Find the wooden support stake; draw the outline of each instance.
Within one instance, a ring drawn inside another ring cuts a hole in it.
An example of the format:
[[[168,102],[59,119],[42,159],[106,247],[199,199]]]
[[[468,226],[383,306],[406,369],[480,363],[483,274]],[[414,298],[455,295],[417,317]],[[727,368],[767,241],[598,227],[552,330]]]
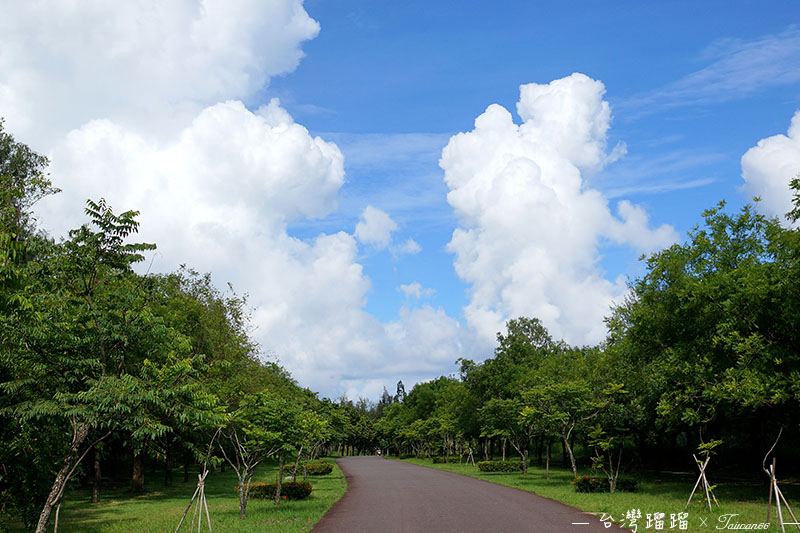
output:
[[[775,482],[773,473],[775,470],[776,459],[773,456],[773,460],[770,473],[770,482],[769,495],[767,517],[766,522],[769,523],[770,521],[770,516],[772,500],[774,490],[774,486]]]

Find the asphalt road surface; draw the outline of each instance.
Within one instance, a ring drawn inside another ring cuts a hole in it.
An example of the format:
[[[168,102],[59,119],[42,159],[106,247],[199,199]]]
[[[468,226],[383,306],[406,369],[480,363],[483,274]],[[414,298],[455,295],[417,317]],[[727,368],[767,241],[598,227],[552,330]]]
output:
[[[346,476],[349,489],[313,529],[314,533],[453,532],[515,532],[572,533],[610,531],[622,531],[616,526],[606,527],[598,518],[558,502],[527,492],[452,473],[379,457],[360,456],[336,459]]]

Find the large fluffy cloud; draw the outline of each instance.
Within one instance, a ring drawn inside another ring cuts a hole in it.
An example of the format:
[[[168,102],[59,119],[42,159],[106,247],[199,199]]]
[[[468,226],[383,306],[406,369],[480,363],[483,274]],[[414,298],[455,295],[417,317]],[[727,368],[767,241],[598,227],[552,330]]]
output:
[[[50,143],[55,135],[92,119],[105,118],[123,121],[153,131],[189,118],[205,106],[228,99],[245,99],[264,88],[270,76],[294,70],[302,56],[300,43],[317,35],[320,26],[305,13],[300,0],[273,0],[265,3],[255,0],[180,0],[173,2],[18,2],[5,4],[0,22],[0,109],[7,116],[9,129],[28,141]]]
[[[344,182],[343,155],[335,144],[311,135],[275,100],[257,108],[270,77],[294,69],[302,55],[300,45],[320,30],[297,0],[219,2],[219,0],[173,2],[134,2],[111,6],[98,2],[33,2],[8,5],[0,22],[0,114],[8,117],[7,129],[52,159],[52,179],[64,192],[40,204],[42,225],[58,236],[85,221],[81,210],[86,199],[105,197],[116,210],[141,210],[139,239],[159,244],[150,268],[165,273],[184,263],[201,271],[210,271],[221,286],[230,280],[238,291],[249,293],[255,336],[266,352],[275,354],[302,384],[328,395],[374,396],[400,377],[410,383],[446,372],[461,353],[459,324],[441,310],[425,306],[403,309],[396,320],[384,324],[364,310],[371,283],[358,261],[360,241],[389,247],[393,254],[420,250],[411,239],[399,247],[391,245],[391,233],[396,227],[388,214],[368,207],[360,230],[323,234],[307,241],[292,237],[286,229],[292,221],[324,217],[337,209],[339,190]]]
[[[776,216],[784,220],[784,215],[791,210],[793,192],[789,186],[790,181],[800,173],[800,110],[794,114],[786,136],[780,134],[760,140],[757,145],[749,149],[741,158],[742,176],[745,181],[744,190],[750,197],[759,196],[761,200],[758,205],[759,209],[767,215]]]
[[[456,254],[455,267],[459,276],[471,285],[471,297],[464,313],[469,323],[488,344],[507,318],[523,315],[539,317],[554,335],[575,343],[595,343],[603,338],[605,331],[603,319],[613,301],[625,292],[624,280],[608,281],[598,265],[600,248],[607,243],[630,246],[644,253],[674,242],[678,236],[670,226],[651,229],[644,209],[624,201],[617,204],[615,217],[602,193],[585,187],[583,174],[598,170],[625,152],[622,145],[607,153],[606,135],[611,119],[610,107],[603,99],[604,85],[578,73],[547,84],[523,84],[517,108],[522,124],[515,124],[509,111],[498,105],[491,105],[475,121],[475,130],[454,136],[443,151],[440,163],[449,189],[448,198],[462,225],[455,230],[448,248]]]

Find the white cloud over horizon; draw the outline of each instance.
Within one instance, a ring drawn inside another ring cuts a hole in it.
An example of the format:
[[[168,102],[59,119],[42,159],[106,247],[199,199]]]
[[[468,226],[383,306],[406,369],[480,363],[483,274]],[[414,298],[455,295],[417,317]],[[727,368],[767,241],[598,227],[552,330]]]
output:
[[[625,153],[622,145],[607,153],[605,136],[612,119],[603,84],[578,73],[547,84],[521,85],[517,111],[523,122],[517,126],[508,111],[495,103],[475,120],[475,130],[454,136],[443,151],[440,163],[449,189],[448,200],[461,222],[447,248],[456,255],[455,268],[460,278],[471,284],[470,301],[464,311],[467,322],[488,347],[509,317],[528,316],[540,318],[554,336],[575,344],[596,343],[605,338],[604,318],[613,302],[626,293],[625,280],[608,281],[599,267],[599,250],[606,241],[629,246],[641,252],[653,251],[676,241],[678,236],[670,225],[651,230],[645,210],[626,201],[617,202],[615,216],[602,193],[585,187],[583,175],[597,171]]]
[[[793,116],[786,135],[778,134],[758,141],[757,145],[749,149],[741,158],[742,177],[745,182],[741,188],[750,198],[759,196],[761,200],[756,206],[759,211],[769,216],[777,216],[784,224],[788,224],[785,216],[792,208],[793,191],[789,187],[789,182],[800,174],[800,111],[796,111]]]
[[[419,163],[424,180],[389,179],[394,191],[378,198],[354,207],[345,232],[337,228],[300,240],[287,229],[294,223],[334,216],[341,200],[346,164],[341,149],[324,135],[315,137],[274,99],[263,105],[270,78],[294,70],[303,56],[302,44],[321,31],[299,0],[248,1],[184,0],[173,3],[28,3],[10,4],[0,24],[0,115],[6,115],[8,130],[52,159],[52,179],[64,192],[37,205],[42,225],[57,236],[82,223],[85,198],[105,198],[116,211],[141,210],[139,240],[157,243],[153,271],[168,272],[184,263],[250,295],[256,340],[303,384],[328,396],[374,397],[400,379],[410,384],[450,372],[457,357],[488,357],[506,319],[521,315],[540,317],[555,336],[577,343],[601,341],[609,305],[625,291],[624,279],[607,280],[599,265],[602,246],[612,243],[647,253],[678,238],[670,226],[651,228],[645,208],[623,200],[611,206],[606,196],[587,186],[586,178],[625,154],[625,146],[606,147],[611,115],[602,84],[579,73],[548,84],[523,84],[517,109],[520,125],[506,109],[494,104],[475,120],[475,130],[450,137],[439,134],[403,134],[351,139],[364,169],[392,160],[413,163],[446,142],[440,161],[448,191],[447,200],[459,222],[448,245],[458,276],[471,286],[465,325],[424,299],[437,291],[414,281],[396,288],[406,296],[394,318],[382,321],[365,310],[372,283],[360,261],[364,246],[397,255],[421,253],[421,245],[398,229],[424,217],[450,229],[453,219],[431,209],[444,196],[438,176]]]
[[[301,384],[326,395],[377,396],[384,386],[401,378],[411,382],[448,372],[461,352],[459,323],[431,306],[400,310],[397,320],[382,322],[364,310],[371,283],[358,259],[359,240],[390,248],[391,253],[417,253],[421,248],[412,238],[393,245],[391,237],[397,226],[386,213],[367,206],[366,225],[352,233],[336,231],[303,240],[290,236],[286,227],[293,221],[323,218],[336,211],[344,178],[344,159],[337,145],[309,133],[274,99],[254,110],[245,104],[260,98],[271,77],[294,69],[303,55],[301,44],[317,35],[319,26],[296,0],[221,2],[184,1],[176,3],[137,3],[111,7],[95,3],[16,4],[0,24],[0,113],[7,117],[7,127],[17,138],[50,156],[52,180],[65,191],[37,205],[42,226],[57,236],[82,223],[85,198],[105,198],[116,211],[141,210],[139,240],[158,244],[152,270],[166,273],[185,263],[198,270],[212,272],[218,285],[230,281],[238,292],[247,293],[253,309],[254,335],[266,354],[274,354]]]

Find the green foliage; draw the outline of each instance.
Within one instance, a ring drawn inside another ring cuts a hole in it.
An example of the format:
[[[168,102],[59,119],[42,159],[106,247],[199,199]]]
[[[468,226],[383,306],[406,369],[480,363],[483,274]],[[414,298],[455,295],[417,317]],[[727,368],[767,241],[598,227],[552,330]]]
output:
[[[612,332],[612,350],[618,350],[623,364],[641,376],[643,380],[637,391],[645,403],[653,406],[664,424],[673,427],[699,425],[756,411],[773,412],[798,405],[798,391],[794,384],[800,369],[800,357],[795,348],[800,340],[797,325],[800,315],[800,236],[797,231],[783,229],[777,220],[763,217],[747,206],[737,215],[726,213],[724,203],[704,213],[705,225],[690,232],[688,241],[653,255],[647,261],[648,273],[633,284],[633,299],[617,309],[609,322]]]
[[[303,467],[308,475],[315,476],[320,476],[330,474],[333,470],[333,465],[330,461],[317,460],[315,461],[308,461],[303,463]]]
[[[0,117],[0,235],[6,235],[13,241],[23,241],[34,232],[35,224],[31,210],[32,206],[44,197],[60,191],[51,184],[44,171],[49,163],[47,158],[36,153],[27,146],[14,140],[13,136],[4,131],[4,121]]]
[[[575,492],[584,493],[607,492],[608,488],[607,484],[603,480],[596,477],[584,476],[577,477],[570,483],[574,486]]]
[[[713,440],[708,442],[702,443],[697,447],[698,453],[705,456],[711,455],[715,453],[715,449],[723,444],[723,440]]]
[[[793,192],[793,196],[792,200],[793,208],[786,216],[791,222],[797,222],[800,218],[800,175],[796,175],[790,182],[790,187]]]
[[[585,476],[578,476],[571,483],[577,493],[596,493],[609,492],[609,485],[601,477]],[[617,481],[616,488],[616,492],[636,492],[638,485],[638,481],[633,478],[621,478]]]
[[[288,500],[299,500],[307,498],[312,493],[312,484],[302,481],[288,481],[281,484],[281,498]],[[256,499],[272,500],[275,498],[277,483],[251,482],[249,490],[249,497]],[[238,494],[240,487],[236,485],[235,489]]]
[[[492,472],[514,472],[521,471],[523,467],[521,462],[517,461],[482,461],[475,463],[481,472],[491,473]]]

